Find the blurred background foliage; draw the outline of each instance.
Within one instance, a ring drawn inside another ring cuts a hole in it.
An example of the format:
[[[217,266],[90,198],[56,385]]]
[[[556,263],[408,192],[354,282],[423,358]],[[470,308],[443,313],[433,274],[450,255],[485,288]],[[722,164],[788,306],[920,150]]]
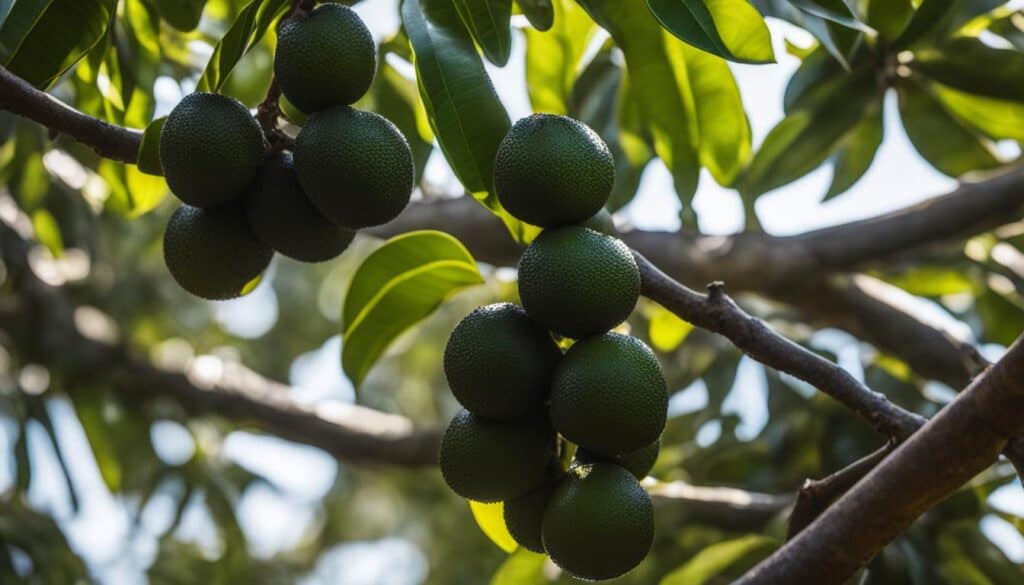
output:
[[[754,201],[826,164],[835,172],[824,198],[838,197],[865,175],[883,139],[886,96],[897,92],[900,121],[913,148],[938,172],[955,177],[1013,164],[1024,134],[1024,12],[997,1],[946,0],[660,2],[618,1],[494,1],[514,27],[483,31],[465,1],[455,3],[464,22],[447,21],[482,46],[474,83],[485,84],[493,66],[521,67],[532,109],[574,115],[599,131],[615,152],[619,174],[610,208],[625,229],[644,171],[657,160],[670,172],[684,229],[699,226],[692,200],[700,182],[711,180],[741,193],[748,229],[757,229]],[[336,583],[349,585],[569,583],[540,557],[523,551],[506,554],[476,528],[469,507],[446,488],[436,471],[348,465],[311,448],[283,442],[213,416],[193,416],[183,404],[62,376],[60,363],[35,363],[30,349],[0,329],[0,581],[35,583]],[[315,406],[358,399],[340,364],[341,307],[353,271],[381,242],[365,235],[339,261],[309,266],[278,257],[255,292],[239,301],[209,304],[184,294],[168,276],[161,257],[162,228],[175,205],[161,178],[97,155],[30,122],[0,111],[0,220],[21,227],[38,242],[27,259],[35,275],[72,297],[78,321],[99,335],[119,340],[161,367],[215,370],[236,361],[293,386],[294,400]],[[290,6],[285,0],[0,0],[0,40],[0,63],[67,104],[114,124],[144,129],[195,88],[222,91],[255,108],[270,84],[275,22]],[[821,477],[880,447],[882,440],[837,404],[799,381],[759,366],[720,338],[692,327],[645,300],[625,326],[657,350],[675,395],[654,478],[790,495],[809,477]],[[1024,580],[1024,505],[1012,469],[1000,464],[930,513],[890,546],[854,582],[874,584],[1016,584]],[[1024,330],[1024,230],[1016,223],[930,253],[876,267],[872,275],[963,330],[992,356]],[[514,271],[483,265],[484,284],[465,289],[396,341],[359,386],[358,403],[428,424],[444,424],[456,409],[440,368],[445,339],[457,320],[482,303],[515,299]],[[464,195],[458,181],[472,174],[446,128],[461,121],[432,118],[420,96],[397,1],[367,0],[356,5],[377,35],[381,53],[379,77],[360,107],[378,111],[399,125],[414,149],[422,200]],[[619,584],[726,583],[774,549],[785,535],[784,513],[759,525],[724,525],[660,499],[654,552]],[[803,314],[750,293],[739,300],[790,338],[837,361],[903,407],[931,416],[955,390],[916,375],[907,365],[836,329],[816,329]],[[777,60],[762,14],[813,34],[812,44],[786,46],[802,62],[785,90],[785,115],[754,150],[744,102],[726,60],[753,63]],[[683,18],[685,4],[705,6],[712,27],[696,37]],[[16,295],[0,263],[0,300]],[[475,101],[462,122],[494,114]],[[420,0],[428,20],[443,11],[438,2]],[[484,188],[473,194],[501,215]]]

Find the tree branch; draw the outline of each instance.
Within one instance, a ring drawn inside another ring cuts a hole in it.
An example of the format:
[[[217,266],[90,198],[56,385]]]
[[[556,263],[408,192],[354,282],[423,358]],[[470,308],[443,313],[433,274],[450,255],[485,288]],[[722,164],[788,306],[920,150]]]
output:
[[[1024,341],[1018,339],[1001,360],[979,377],[951,403],[875,468],[798,535],[736,582],[740,585],[774,585],[782,583],[840,584],[854,573],[917,518],[994,462],[1010,436],[1024,433],[1024,418],[1019,416],[1024,409]]]

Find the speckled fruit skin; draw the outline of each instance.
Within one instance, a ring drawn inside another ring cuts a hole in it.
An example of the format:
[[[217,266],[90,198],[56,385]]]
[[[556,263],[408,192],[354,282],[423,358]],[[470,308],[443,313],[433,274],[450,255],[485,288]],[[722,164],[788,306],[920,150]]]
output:
[[[489,421],[475,416],[463,409],[452,420],[443,437],[440,453],[440,466],[444,478],[453,491],[466,498],[481,502],[495,502],[515,498],[524,494],[541,483],[555,449],[554,434],[545,418],[537,415],[514,421]]]
[[[495,188],[500,202],[514,216],[530,224],[545,227],[556,227],[583,222],[599,211],[607,201],[613,187],[615,175],[614,159],[607,146],[596,133],[584,124],[569,117],[549,114],[535,114],[517,121],[500,144],[495,159]]]
[[[272,249],[257,238],[248,225],[243,210],[234,206],[209,210],[183,205],[174,212],[168,222],[164,236],[164,260],[171,274],[181,287],[199,297],[214,300],[225,300],[240,296],[245,286],[265,270],[273,255]]]
[[[575,454],[575,460],[581,464],[588,464],[602,462],[615,463],[627,469],[638,479],[642,479],[646,477],[653,467],[660,451],[661,442],[659,438],[654,442],[637,450],[615,457],[609,457],[590,452],[585,449],[581,448]]]
[[[631,473],[618,465],[606,463],[598,463],[573,469],[551,497],[545,512],[543,523],[543,544],[554,563],[567,572],[579,578],[590,580],[606,580],[625,574],[641,563],[650,550],[654,535],[654,516],[651,498]]]
[[[528,550],[538,553],[544,553],[542,538],[543,515],[552,496],[565,474],[556,460],[549,468],[548,478],[539,485],[522,496],[504,501],[503,516],[507,528],[515,541]]]
[[[560,351],[545,328],[528,317],[523,309],[511,303],[497,303],[476,309],[457,325],[449,338],[444,355],[444,369],[450,388],[460,404],[475,415],[487,418],[507,420],[523,416],[547,399],[555,367],[561,356]]]
[[[640,291],[640,276],[638,267],[628,247],[619,240],[580,226],[571,226],[542,232],[523,253],[519,265],[519,294],[527,314],[560,335],[577,339],[607,331],[624,321],[635,307]]]
[[[208,208],[232,201],[244,193],[261,165],[264,154],[264,141],[262,132],[257,122],[241,102],[224,95],[207,93],[193,93],[183,98],[168,116],[160,137],[160,159],[165,178],[172,192],[182,201],[191,206]]]
[[[313,205],[299,185],[293,166],[292,155],[286,152],[278,152],[268,156],[253,183],[246,201],[246,210],[250,226],[260,239],[275,250],[293,259],[305,262],[321,262],[338,256],[353,240],[356,232],[335,225],[324,217]]]
[[[618,456],[637,450],[657,440],[665,426],[668,400],[666,384],[659,363],[652,352],[641,340],[613,332],[579,341],[569,349],[556,370],[552,388],[550,411],[552,425],[567,439],[588,450],[606,456]]]
[[[279,30],[274,65],[275,75],[281,90],[291,103],[306,113],[313,113],[333,107],[354,103],[367,92],[373,80],[376,68],[376,51],[372,35],[360,18],[351,8],[335,3],[322,4],[307,15],[286,20]]]
[[[294,148],[294,161],[300,184],[319,211],[335,224],[352,229],[356,229],[386,223],[397,216],[408,204],[413,187],[414,169],[410,148],[403,135],[391,122],[379,115],[344,106],[322,111],[310,116],[297,137]]]

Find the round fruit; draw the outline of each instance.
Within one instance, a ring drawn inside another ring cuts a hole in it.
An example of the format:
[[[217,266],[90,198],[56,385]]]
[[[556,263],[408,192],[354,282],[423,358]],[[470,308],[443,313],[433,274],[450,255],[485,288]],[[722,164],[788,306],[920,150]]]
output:
[[[350,244],[356,232],[335,225],[320,214],[302,190],[294,171],[291,153],[281,152],[268,156],[250,191],[247,201],[247,213],[250,225],[257,236],[276,251],[297,260],[307,262],[320,262],[336,257]]]
[[[633,310],[640,293],[640,276],[638,267],[628,247],[619,240],[579,226],[571,226],[542,232],[523,253],[519,266],[519,291],[523,306],[529,315],[557,333],[568,337],[579,338],[607,331],[626,319]]]
[[[353,229],[386,223],[397,216],[408,203],[413,188],[414,170],[410,148],[401,132],[387,119],[376,114],[342,106],[310,115],[297,137],[294,148],[294,161],[300,184],[321,213],[336,224]]]
[[[603,462],[613,463],[624,467],[639,479],[645,478],[653,467],[659,454],[661,443],[660,439],[644,447],[617,457],[609,457],[594,453],[581,448],[576,452],[575,457],[579,463],[584,464]]]
[[[654,531],[654,518],[652,501],[634,476],[622,467],[606,463],[598,463],[573,469],[551,497],[543,518],[543,544],[554,563],[570,574],[584,579],[597,580],[610,579],[627,573],[644,559],[652,546]]]
[[[614,159],[607,146],[596,133],[584,124],[569,117],[549,114],[535,114],[518,121],[501,142],[495,158],[495,188],[500,202],[511,214],[528,223],[544,227],[554,227],[582,222],[597,213],[605,204],[611,192],[615,176]]]
[[[616,456],[629,453],[648,445],[658,439],[666,423],[668,399],[666,384],[660,367],[653,353],[641,340],[613,332],[579,341],[568,350],[556,370],[552,388],[550,411],[552,425],[566,438],[587,450],[606,456]]]
[[[273,251],[256,237],[247,223],[243,210],[234,207],[206,209],[183,205],[175,211],[168,222],[164,236],[164,256],[166,265],[174,278],[184,289],[197,296],[214,300],[235,298],[247,292],[246,287],[265,270],[273,255]]]
[[[466,498],[481,502],[493,502],[515,498],[524,494],[542,482],[551,459],[554,455],[554,435],[549,423],[542,417],[537,415],[514,421],[493,421],[480,418],[463,409],[452,420],[443,437],[440,453],[440,465],[443,476],[453,491]]]
[[[528,317],[523,309],[511,303],[497,303],[476,309],[458,324],[449,338],[444,355],[444,369],[451,390],[462,406],[477,416],[498,419],[513,419],[523,415],[547,399],[555,367],[561,357],[561,353],[546,329]]]
[[[372,82],[376,67],[376,51],[372,35],[355,11],[341,4],[324,3],[307,15],[286,20],[280,27],[274,65],[275,76],[282,91],[291,103],[306,113],[317,112],[331,107],[353,103],[365,94]]]
[[[516,542],[528,550],[539,553],[544,553],[542,538],[542,526],[544,513],[552,495],[563,477],[564,473],[556,462],[548,479],[524,495],[504,502],[503,515],[506,526]]]
[[[168,116],[160,136],[159,155],[164,176],[172,192],[187,205],[206,208],[222,204],[235,199],[246,190],[259,168],[264,156],[264,143],[262,131],[254,118],[242,103],[225,95],[206,93],[194,93],[184,97]]]

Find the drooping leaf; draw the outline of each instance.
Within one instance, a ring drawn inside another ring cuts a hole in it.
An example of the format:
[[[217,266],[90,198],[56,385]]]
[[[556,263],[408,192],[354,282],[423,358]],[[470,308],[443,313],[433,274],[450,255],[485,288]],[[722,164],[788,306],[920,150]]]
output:
[[[63,253],[64,249],[63,236],[62,238],[60,227],[55,217],[47,209],[36,209],[31,215],[33,230],[37,241],[46,247],[54,257],[60,257]]]
[[[186,32],[194,30],[199,24],[203,10],[206,4],[206,0],[152,0],[162,19],[178,30]]]
[[[819,46],[804,58],[800,66],[788,81],[784,94],[784,113],[789,114],[795,110],[804,107],[809,107],[815,95],[824,92],[827,88],[827,80],[846,74],[840,64],[834,59],[830,57],[827,51]]]
[[[594,22],[574,0],[552,0],[552,8],[557,17],[554,26],[546,32],[527,30],[526,71],[527,89],[533,110],[537,112],[564,114],[568,112],[570,98],[581,58],[596,27]]]
[[[883,38],[891,40],[898,38],[906,26],[914,10],[912,0],[870,0],[868,4],[866,19],[868,25],[874,28]]]
[[[220,90],[238,61],[261,40],[276,19],[286,11],[290,4],[288,0],[252,0],[239,14],[236,20],[214,47],[213,52],[197,84],[197,91],[216,92]]]
[[[154,120],[146,127],[141,145],[138,153],[137,164],[139,170],[147,174],[161,176],[163,175],[162,168],[159,157],[159,143],[162,130],[167,117],[165,116]]]
[[[1014,50],[992,48],[977,38],[959,37],[937,47],[914,51],[914,58],[910,65],[912,69],[948,86],[970,93],[1000,99],[1024,102],[1024,54]]]
[[[741,575],[747,570],[774,551],[778,544],[774,539],[758,535],[749,535],[740,538],[714,544],[702,550],[681,567],[671,572],[661,581],[659,585],[707,585],[711,583],[726,582]]]
[[[510,22],[512,6],[512,0],[453,0],[454,5],[474,40],[482,49],[487,59],[496,65],[503,66],[508,62],[511,50],[511,35]]]
[[[932,96],[924,88],[912,83],[904,83],[899,88],[899,98],[901,118],[908,137],[918,153],[936,169],[952,177],[957,177],[969,171],[995,168],[1001,164],[993,145],[986,139],[970,128],[961,123]]]
[[[870,28],[864,25],[843,0],[789,0],[792,4],[807,13],[822,18],[851,29],[870,32]]]
[[[853,130],[845,136],[833,158],[833,178],[824,198],[825,202],[843,193],[855,184],[869,169],[882,142],[884,130],[883,109],[879,103],[879,107],[868,113]]]
[[[484,282],[474,260],[462,244],[448,234],[435,231],[417,231],[394,237],[367,257],[353,275],[342,309],[342,364],[345,372],[358,388],[376,361],[398,335],[431,313],[450,295],[463,288]]]
[[[399,128],[409,141],[413,157],[417,182],[422,175],[428,158],[433,149],[433,133],[421,97],[414,81],[406,78],[385,59],[381,59],[381,64],[372,89],[375,101],[376,112],[390,119]]]
[[[974,128],[989,138],[996,140],[1007,139],[1024,141],[1024,104],[1019,102],[989,98],[964,92],[939,84],[932,84],[929,89],[948,111],[965,124]]]
[[[815,14],[803,13],[801,17],[796,20],[797,24],[805,29],[817,38],[823,47],[843,68],[848,70],[852,68],[851,61],[855,53],[862,43],[863,35],[860,31],[849,28]]]
[[[99,175],[105,179],[110,190],[110,195],[106,203],[107,208],[130,217],[137,217],[155,208],[163,199],[169,191],[166,181],[162,177],[144,173],[136,165],[126,165],[105,159],[100,162],[98,169]]]
[[[85,55],[104,37],[116,8],[117,0],[50,0],[42,2],[17,2],[0,29],[0,63],[12,72],[40,88],[47,87]]]
[[[522,11],[532,26],[539,31],[545,31],[551,28],[555,19],[555,13],[553,5],[554,0],[517,0]]]
[[[483,503],[470,500],[469,504],[474,518],[481,531],[496,545],[507,553],[512,553],[517,549],[518,545],[508,530],[504,520],[504,507],[502,502],[492,503]]]
[[[944,38],[975,17],[985,13],[1003,4],[1005,0],[923,0],[914,12],[900,36],[893,43],[893,48],[897,50],[914,46],[938,38]]]
[[[663,26],[681,40],[700,49],[733,61],[747,63],[769,63],[775,61],[769,31],[760,13],[745,0],[646,0],[649,8]],[[629,7],[636,10],[640,7]]]

